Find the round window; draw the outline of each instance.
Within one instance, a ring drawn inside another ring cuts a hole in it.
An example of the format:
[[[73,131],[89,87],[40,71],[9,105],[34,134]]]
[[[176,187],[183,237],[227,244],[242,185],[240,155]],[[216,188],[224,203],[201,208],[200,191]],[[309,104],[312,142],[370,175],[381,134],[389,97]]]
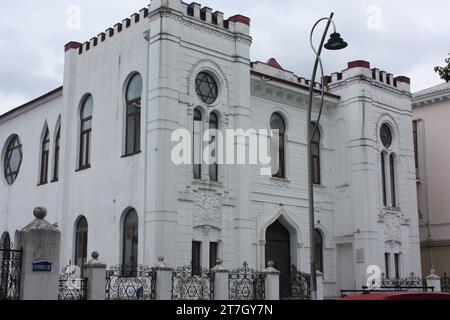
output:
[[[383,144],[386,148],[389,148],[392,144],[392,134],[391,130],[387,124],[383,124],[381,128],[380,134],[381,140]]]
[[[195,82],[196,82],[196,92],[202,102],[209,105],[215,102],[218,96],[218,87],[216,82],[213,77],[209,73],[202,72],[197,75]]]
[[[12,185],[17,178],[22,161],[23,156],[22,149],[22,145],[18,136],[14,135],[10,139],[6,149],[4,160],[4,172],[5,178],[8,184]]]

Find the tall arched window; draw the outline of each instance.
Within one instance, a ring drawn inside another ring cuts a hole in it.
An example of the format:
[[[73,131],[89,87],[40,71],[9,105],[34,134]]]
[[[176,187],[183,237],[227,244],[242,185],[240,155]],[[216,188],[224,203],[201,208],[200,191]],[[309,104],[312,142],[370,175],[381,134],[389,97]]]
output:
[[[53,168],[53,176],[52,181],[55,182],[59,180],[59,170],[60,150],[60,142],[61,130],[61,126],[59,123],[56,133],[55,141],[54,146]]]
[[[141,112],[141,107],[142,83],[142,79],[139,74],[135,74],[130,80],[127,86],[126,93],[126,145],[125,149],[126,155],[132,155],[140,152],[140,142]]]
[[[314,237],[315,241],[315,246],[316,256],[317,270],[318,270],[323,273],[324,269],[323,256],[323,238],[321,232],[317,229],[315,229]]]
[[[93,100],[91,95],[88,95],[83,101],[80,111],[80,139],[79,162],[79,170],[85,169],[90,167],[90,158],[91,140],[92,126],[93,104]]]
[[[317,128],[311,141],[311,159],[313,178],[313,183],[319,185],[321,184],[321,173],[320,166],[321,168],[320,155],[320,150],[321,134],[319,128]],[[315,128],[316,128],[316,124],[311,122],[310,126],[311,130],[311,134],[313,133]]]
[[[286,128],[285,123],[283,119],[280,114],[274,113],[271,118],[270,125],[272,133],[271,146],[272,170],[272,176],[276,178],[280,178],[282,179],[286,178],[285,171],[285,134]]]
[[[193,175],[194,179],[201,179],[202,148],[202,115],[199,109],[194,109],[193,126]]]
[[[85,217],[81,217],[78,221],[76,225],[75,234],[75,263],[83,272],[83,267],[87,260],[87,255],[88,233],[88,225],[87,221]]]
[[[397,205],[396,196],[396,192],[395,173],[395,159],[393,154],[391,154],[390,157],[390,173],[391,193],[391,199],[392,207],[396,207]]]
[[[41,160],[40,173],[40,177],[39,184],[46,184],[48,181],[48,166],[49,160],[50,140],[49,131],[48,127],[46,127],[45,132],[42,138],[41,145]]]
[[[386,162],[385,156],[385,152],[382,152],[381,155],[381,168],[382,186],[382,193],[383,205],[386,206],[387,206],[387,196],[386,177],[386,167],[385,160]]]
[[[218,134],[217,132],[219,128],[219,121],[218,117],[215,113],[211,113],[210,118],[209,124],[209,128],[211,132],[211,140],[210,142],[212,150],[211,155],[211,163],[209,167],[209,174],[210,180],[214,181],[218,181],[218,166],[217,161],[219,144],[218,146]]]
[[[122,258],[123,270],[129,272],[133,272],[137,270],[138,254],[138,215],[134,209],[130,209],[126,214],[123,223],[123,251]]]

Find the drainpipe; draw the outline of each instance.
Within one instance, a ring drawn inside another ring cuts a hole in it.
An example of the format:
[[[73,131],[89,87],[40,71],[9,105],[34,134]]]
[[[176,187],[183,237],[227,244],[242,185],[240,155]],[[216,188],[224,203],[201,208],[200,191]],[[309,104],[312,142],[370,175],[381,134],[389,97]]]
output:
[[[424,170],[425,196],[426,207],[427,215],[426,213],[427,219],[427,235],[428,245],[430,257],[430,268],[435,271],[432,244],[433,240],[431,226],[431,221],[432,217],[429,199],[429,192],[427,162],[427,157],[425,156],[423,158],[424,165],[423,166]],[[422,133],[423,147],[423,155],[427,155],[426,154],[425,129],[424,120],[420,120],[423,129]]]
[[[148,42],[147,49],[146,73],[145,78],[145,111],[144,113],[145,117],[144,121],[145,125],[144,138],[144,146],[145,150],[144,155],[144,217],[143,222],[144,220],[143,235],[144,239],[143,243],[145,244],[147,243],[146,238],[147,234],[145,225],[147,210],[147,198],[146,200],[148,185],[148,168],[147,163],[149,150],[147,150],[148,146],[148,114],[149,110],[148,106],[149,78],[150,49],[150,28],[143,33],[144,39]],[[144,244],[143,255],[143,261],[146,262],[146,252]]]

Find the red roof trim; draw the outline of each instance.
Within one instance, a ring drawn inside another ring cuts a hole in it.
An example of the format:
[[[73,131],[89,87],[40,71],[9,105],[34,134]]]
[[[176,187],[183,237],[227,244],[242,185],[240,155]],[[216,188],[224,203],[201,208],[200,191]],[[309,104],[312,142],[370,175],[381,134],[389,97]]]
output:
[[[286,84],[300,88],[305,90],[309,90],[311,88],[309,87],[299,83],[283,79],[266,74],[252,70],[251,69],[251,74],[263,77],[268,78],[271,80]],[[325,92],[325,95],[329,97],[334,98],[340,99],[341,97],[337,95]],[[315,93],[321,93],[321,90],[315,89],[314,90]]]
[[[250,26],[251,22],[251,19],[248,17],[241,15],[237,14],[239,15],[235,15],[229,18],[229,21],[236,22],[234,23],[238,22],[242,23],[248,26]]]

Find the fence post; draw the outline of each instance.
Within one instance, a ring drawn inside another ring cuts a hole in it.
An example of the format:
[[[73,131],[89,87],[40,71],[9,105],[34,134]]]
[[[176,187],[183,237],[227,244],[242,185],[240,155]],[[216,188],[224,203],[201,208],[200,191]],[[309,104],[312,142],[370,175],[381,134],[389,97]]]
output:
[[[106,276],[106,264],[98,260],[99,256],[98,252],[94,251],[91,255],[92,259],[84,265],[84,273],[87,280],[86,292],[87,296],[87,300],[105,300]]]
[[[437,274],[436,276],[435,271],[433,268],[430,275],[426,277],[426,281],[427,287],[434,287],[434,292],[441,292],[441,279]]]
[[[158,257],[158,261],[156,265],[155,264],[155,268],[157,275],[156,275],[155,298],[157,300],[172,300],[172,279],[173,269],[168,266],[164,261],[165,257]]]
[[[265,300],[272,300],[272,301],[281,299],[280,298],[280,291],[279,289],[280,283],[279,279],[280,275],[280,271],[279,271],[274,268],[274,264],[273,260],[268,262],[268,267],[264,270],[262,271],[265,276]]]
[[[324,300],[324,295],[323,280],[324,276],[322,272],[318,271],[317,270],[316,276],[317,274],[317,300]]]
[[[222,265],[223,261],[219,259],[218,261],[217,259],[217,264],[211,271],[213,275],[214,279],[214,300],[229,300],[229,270],[226,270]]]
[[[18,247],[23,248],[21,277],[20,286],[20,300],[56,300],[58,296],[58,280],[60,261],[60,247],[61,233],[57,228],[44,219],[47,215],[46,209],[38,207],[33,212],[35,220],[20,231],[18,237]]]

